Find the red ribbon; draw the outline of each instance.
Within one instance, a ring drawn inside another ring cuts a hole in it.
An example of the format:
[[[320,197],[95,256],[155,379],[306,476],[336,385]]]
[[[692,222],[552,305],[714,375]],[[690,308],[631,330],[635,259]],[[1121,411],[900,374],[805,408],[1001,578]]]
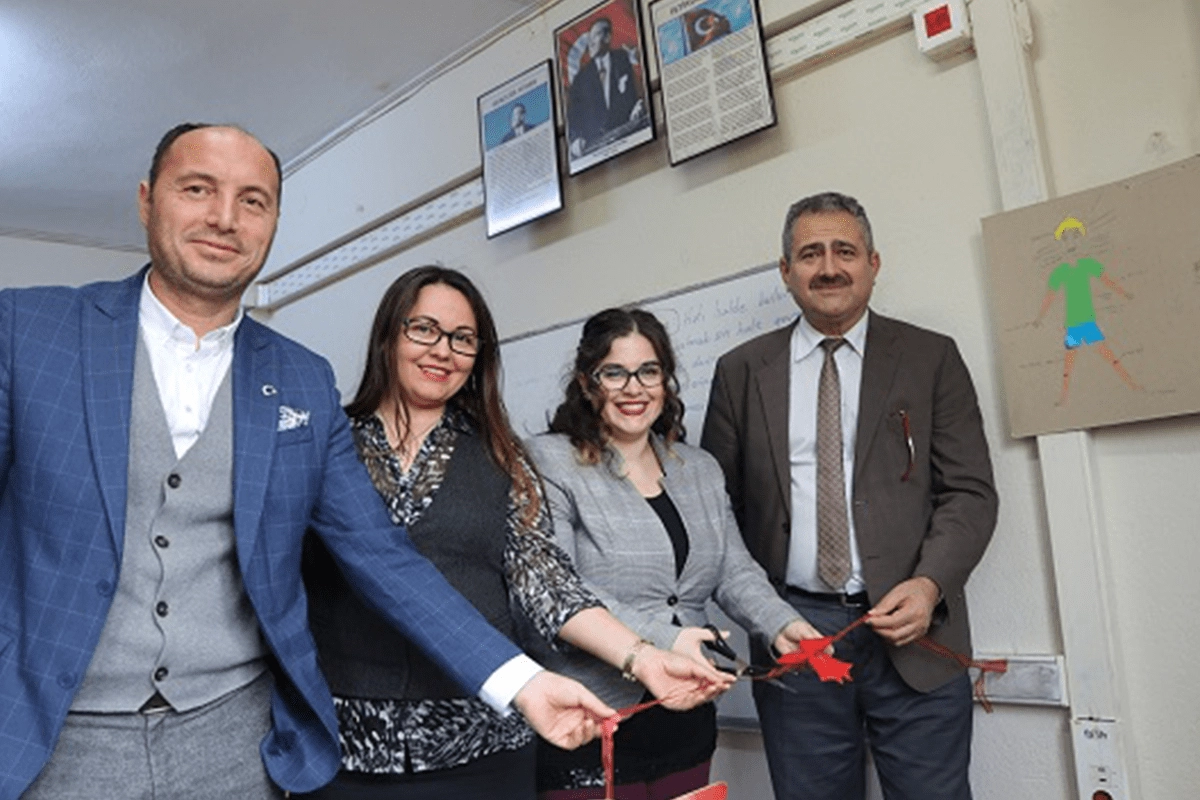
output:
[[[834,635],[819,638],[800,641],[797,650],[781,656],[777,661],[779,665],[768,674],[764,679],[774,679],[785,673],[798,669],[806,663],[813,669],[821,680],[841,683],[851,680],[850,674],[851,664],[833,657],[825,651],[832,645],[843,638],[856,628],[865,623],[867,616],[863,615]]]
[[[797,650],[778,658],[779,666],[766,677],[771,679],[808,663],[822,681],[834,681],[841,683],[850,680],[850,664],[834,658],[824,652],[828,646],[843,638],[854,629],[867,621],[869,615],[863,615],[834,635],[817,639],[801,641]],[[952,650],[936,642],[926,635],[918,639],[915,643],[940,656],[956,662],[965,668],[976,668],[981,671],[973,686],[974,695],[987,714],[994,710],[986,695],[985,686],[986,674],[990,672],[1000,674],[1007,672],[1007,661],[1003,659],[976,660]]]
[[[616,714],[605,719],[601,723],[602,744],[601,748],[606,790],[605,795],[606,800],[614,800],[615,796],[614,767],[614,736],[618,723],[642,711],[662,703],[662,699],[658,699],[631,706],[618,710]]]
[[[825,652],[827,648],[867,621],[869,615],[863,615],[834,635],[800,642],[797,650],[781,656],[777,661],[778,665],[767,674],[751,680],[769,680],[798,669],[805,664],[810,665],[822,681],[843,683],[850,680],[851,663],[837,659]],[[952,650],[934,641],[927,636],[923,636],[915,643],[940,656],[952,660],[966,668],[974,667],[981,671],[974,685],[974,695],[986,712],[991,713],[993,708],[985,693],[985,677],[988,672],[1003,674],[1007,669],[1007,661],[1003,659],[976,660]],[[663,698],[623,708],[601,722],[601,745],[606,800],[615,800],[614,759],[614,735],[619,723],[642,711],[662,703]],[[726,800],[727,786],[722,782],[713,784],[682,796],[676,800]]]
[[[980,670],[978,677],[973,685],[974,696],[986,713],[991,713],[993,709],[992,705],[985,692],[985,679],[988,672],[1003,674],[1007,671],[1007,659],[996,659],[976,660],[951,650],[924,635],[917,643],[936,654],[955,661],[965,668],[973,667]]]
[[[605,800],[615,800],[614,751],[614,736],[619,722],[647,709],[662,703],[663,699],[657,699],[621,709],[614,715],[601,721],[602,749],[602,761],[605,779]],[[728,786],[723,782],[717,782],[680,796],[675,800],[727,800]]]

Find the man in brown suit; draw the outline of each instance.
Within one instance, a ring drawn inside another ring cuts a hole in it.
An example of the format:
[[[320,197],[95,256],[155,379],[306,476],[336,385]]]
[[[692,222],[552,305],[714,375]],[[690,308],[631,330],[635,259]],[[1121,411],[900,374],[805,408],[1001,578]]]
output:
[[[717,364],[701,443],[723,466],[734,511],[749,549],[787,600],[824,635],[833,634],[866,612],[868,623],[837,644],[837,656],[854,663],[852,684],[822,684],[809,672],[786,676],[796,695],[762,682],[754,688],[776,798],[848,800],[865,796],[865,747],[870,746],[886,799],[970,799],[968,780],[972,707],[969,681],[961,666],[912,643],[924,635],[959,653],[971,652],[964,585],[990,539],[996,519],[997,499],[977,401],[967,370],[952,339],[867,310],[880,260],[864,210],[852,197],[827,192],[799,201],[788,210],[783,236],[782,278],[803,313],[794,324],[753,339],[723,356]]]

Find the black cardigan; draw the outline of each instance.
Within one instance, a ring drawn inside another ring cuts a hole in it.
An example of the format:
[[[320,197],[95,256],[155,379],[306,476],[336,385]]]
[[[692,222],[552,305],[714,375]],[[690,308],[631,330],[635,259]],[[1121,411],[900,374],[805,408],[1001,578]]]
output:
[[[463,697],[466,693],[399,633],[360,600],[320,540],[310,533],[306,539],[303,572],[309,596],[309,618],[323,671],[335,696],[352,698],[421,700]],[[477,434],[462,432],[459,437],[444,480],[432,503],[407,533],[418,551],[432,562],[450,582],[500,632],[514,639],[514,624],[509,605],[503,562],[511,480],[491,459]]]

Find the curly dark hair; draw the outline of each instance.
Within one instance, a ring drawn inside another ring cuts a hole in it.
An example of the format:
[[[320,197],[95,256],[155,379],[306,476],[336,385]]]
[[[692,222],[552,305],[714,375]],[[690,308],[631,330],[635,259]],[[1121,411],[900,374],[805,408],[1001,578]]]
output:
[[[525,499],[523,515],[528,523],[535,520],[540,509],[539,493],[531,461],[511,426],[499,389],[501,368],[497,333],[491,313],[481,293],[465,274],[436,264],[414,268],[397,278],[386,291],[378,307],[370,334],[364,372],[353,400],[344,407],[350,417],[370,416],[378,410],[386,398],[391,400],[396,410],[393,425],[403,441],[410,430],[405,391],[395,380],[394,354],[398,337],[402,335],[403,323],[416,303],[421,289],[432,284],[443,284],[461,293],[467,300],[475,317],[479,346],[471,374],[462,388],[449,400],[448,405],[463,412],[478,430],[494,461],[510,477],[520,496]]]
[[[549,426],[550,432],[566,434],[585,462],[593,465],[601,461],[610,432],[600,415],[606,396],[592,375],[607,356],[614,340],[635,333],[643,335],[650,342],[663,369],[664,381],[663,410],[650,428],[669,444],[684,440],[683,408],[676,376],[676,362],[669,335],[660,321],[650,312],[635,308],[610,308],[597,313],[585,322],[577,349],[573,372],[566,386],[564,399],[555,412]]]

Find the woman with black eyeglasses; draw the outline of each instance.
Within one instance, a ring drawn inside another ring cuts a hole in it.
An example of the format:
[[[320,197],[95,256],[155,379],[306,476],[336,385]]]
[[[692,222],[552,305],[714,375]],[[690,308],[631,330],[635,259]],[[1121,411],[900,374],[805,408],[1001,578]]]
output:
[[[428,265],[404,274],[385,292],[371,331],[365,371],[354,400],[347,406],[357,450],[396,524],[405,527],[414,544],[494,626],[511,637],[517,634],[514,606],[545,641],[559,640],[585,649],[685,708],[704,702],[729,684],[712,666],[644,645],[638,636],[616,620],[581,583],[565,554],[554,544],[539,481],[508,422],[498,389],[499,349],[491,314],[476,287],[459,271]],[[323,668],[333,690],[343,757],[341,770],[333,783],[313,796],[321,798],[533,798],[534,735],[517,713],[504,717],[463,691],[355,597],[328,553],[310,536],[303,567],[310,598],[310,621]]]
[[[585,583],[619,619],[652,644],[701,660],[701,643],[715,636],[705,625],[704,603],[711,597],[733,619],[782,653],[795,649],[798,639],[819,635],[777,594],[744,546],[727,498],[723,473],[712,455],[683,443],[682,408],[675,376],[675,360],[666,330],[652,314],[643,310],[607,309],[586,321],[565,395],[550,424],[550,433],[528,440],[527,447],[542,474],[557,540],[570,555]],[[684,713],[653,707],[622,723],[615,736],[616,796],[652,800],[674,797],[706,785],[716,738],[715,709],[711,702]],[[599,742],[568,752],[539,739],[538,788],[541,800],[580,800],[604,797]],[[542,654],[552,668],[578,680],[616,709],[645,699],[643,688],[623,680],[619,670],[577,651]]]

